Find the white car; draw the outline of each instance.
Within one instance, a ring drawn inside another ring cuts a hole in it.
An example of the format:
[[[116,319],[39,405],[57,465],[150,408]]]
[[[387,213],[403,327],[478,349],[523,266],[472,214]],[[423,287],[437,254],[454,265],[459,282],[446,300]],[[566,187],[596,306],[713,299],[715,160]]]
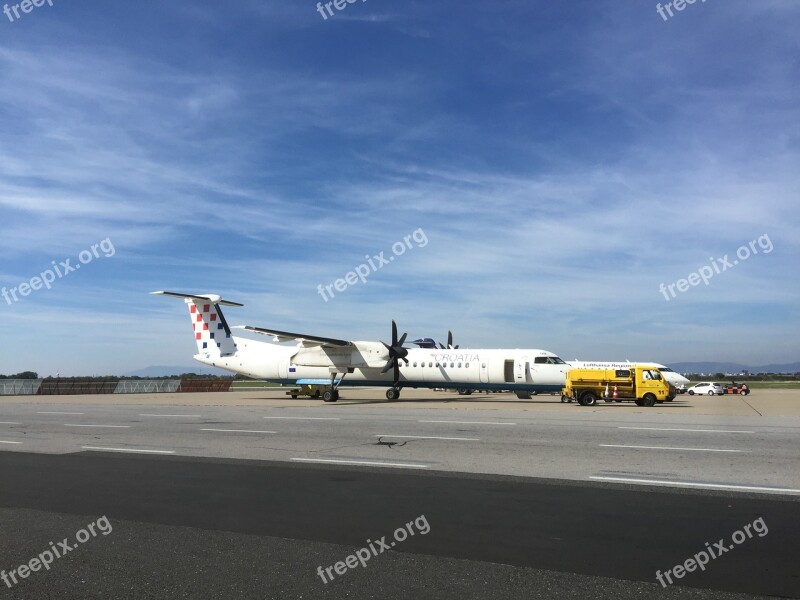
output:
[[[688,388],[687,393],[690,395],[698,394],[705,395],[723,395],[725,392],[723,387],[720,383],[714,382],[700,382]]]

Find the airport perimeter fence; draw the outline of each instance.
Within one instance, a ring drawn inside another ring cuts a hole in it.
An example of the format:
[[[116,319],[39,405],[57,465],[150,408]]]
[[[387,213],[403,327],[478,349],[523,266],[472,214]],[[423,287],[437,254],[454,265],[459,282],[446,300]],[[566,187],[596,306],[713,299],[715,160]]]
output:
[[[115,394],[138,393],[167,393],[179,391],[181,384],[181,380],[120,380],[114,392]]]
[[[0,395],[36,395],[42,382],[41,379],[2,379],[0,382]]]
[[[186,392],[194,393],[205,392],[228,392],[231,386],[233,379],[181,379],[159,380],[118,380],[98,381],[89,379],[63,378],[52,380],[13,379],[0,380],[0,396],[9,395],[62,395],[97,394],[165,393]]]

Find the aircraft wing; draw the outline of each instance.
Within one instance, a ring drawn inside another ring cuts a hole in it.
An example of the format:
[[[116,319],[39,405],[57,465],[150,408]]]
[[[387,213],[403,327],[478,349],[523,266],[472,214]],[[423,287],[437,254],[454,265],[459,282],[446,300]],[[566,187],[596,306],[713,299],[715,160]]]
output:
[[[336,347],[350,346],[353,342],[332,338],[288,332],[278,330],[261,328],[252,326],[239,326],[238,329],[242,329],[265,335],[273,336],[275,342],[279,342],[296,341],[308,346]]]

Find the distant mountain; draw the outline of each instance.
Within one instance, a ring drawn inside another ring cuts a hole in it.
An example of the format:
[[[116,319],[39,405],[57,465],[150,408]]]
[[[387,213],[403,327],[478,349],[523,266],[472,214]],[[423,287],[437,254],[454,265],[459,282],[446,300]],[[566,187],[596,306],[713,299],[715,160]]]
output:
[[[229,376],[232,374],[223,370],[209,367],[195,366],[149,366],[145,368],[123,373],[122,376],[129,377],[155,377],[178,376],[187,373],[194,373],[200,375],[212,375]]]
[[[800,372],[800,362],[781,364],[771,364],[760,366],[750,366],[742,364],[725,362],[683,362],[679,363],[672,363],[667,366],[680,373],[708,373],[712,374],[720,372],[725,373],[739,373],[746,370],[753,374],[764,373],[795,373]]]

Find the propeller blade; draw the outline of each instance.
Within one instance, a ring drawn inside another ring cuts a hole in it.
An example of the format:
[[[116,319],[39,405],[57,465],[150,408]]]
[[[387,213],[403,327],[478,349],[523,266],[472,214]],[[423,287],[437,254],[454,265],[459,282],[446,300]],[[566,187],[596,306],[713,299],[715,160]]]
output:
[[[452,349],[453,347],[453,338],[452,333],[449,329],[448,333],[448,337],[447,346],[448,349]]]
[[[392,322],[392,346],[397,346],[397,327],[396,323],[393,319]]]
[[[407,337],[407,333],[404,333],[401,337],[397,342],[396,346],[401,347],[403,346]]]

